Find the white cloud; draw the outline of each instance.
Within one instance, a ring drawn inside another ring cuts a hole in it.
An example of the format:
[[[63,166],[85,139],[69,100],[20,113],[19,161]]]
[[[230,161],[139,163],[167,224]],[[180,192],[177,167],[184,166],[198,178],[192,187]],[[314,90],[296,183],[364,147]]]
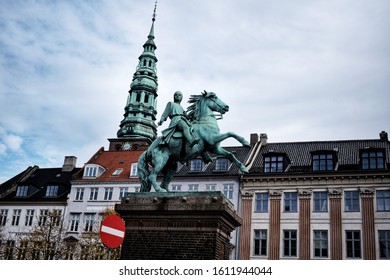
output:
[[[7,147],[12,151],[17,151],[20,149],[23,142],[23,139],[20,137],[16,135],[8,135],[4,138],[4,142]]]

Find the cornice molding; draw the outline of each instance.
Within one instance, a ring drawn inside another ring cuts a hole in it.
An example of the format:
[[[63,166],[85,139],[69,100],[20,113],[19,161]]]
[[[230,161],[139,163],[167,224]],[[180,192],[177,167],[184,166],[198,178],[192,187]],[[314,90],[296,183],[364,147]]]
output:
[[[350,174],[304,174],[306,175],[298,174],[285,174],[277,176],[263,176],[243,175],[241,178],[242,188],[265,187],[271,187],[290,186],[313,186],[342,185],[362,185],[369,184],[367,185],[380,184],[390,184],[390,174],[388,170],[386,173],[380,173],[370,174],[366,173]]]

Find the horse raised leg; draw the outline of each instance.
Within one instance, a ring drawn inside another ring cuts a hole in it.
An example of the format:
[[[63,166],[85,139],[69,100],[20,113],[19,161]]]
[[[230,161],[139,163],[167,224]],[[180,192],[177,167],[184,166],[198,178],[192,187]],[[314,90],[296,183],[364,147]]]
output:
[[[215,145],[227,139],[228,138],[234,138],[244,146],[250,147],[250,144],[244,137],[240,136],[233,132],[226,132],[228,133],[216,134],[218,135],[213,135],[212,141],[214,145]]]
[[[229,158],[230,161],[236,164],[243,173],[249,173],[249,171],[244,164],[237,159],[232,153],[224,149],[218,145],[215,148],[214,146],[213,152],[216,154]]]

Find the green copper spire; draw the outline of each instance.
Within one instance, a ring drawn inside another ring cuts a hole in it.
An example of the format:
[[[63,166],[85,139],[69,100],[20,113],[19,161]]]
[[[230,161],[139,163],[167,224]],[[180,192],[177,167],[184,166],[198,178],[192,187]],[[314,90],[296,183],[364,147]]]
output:
[[[155,125],[156,115],[158,82],[156,64],[158,60],[155,55],[156,46],[154,42],[154,24],[156,16],[156,3],[154,9],[151,28],[147,40],[143,46],[144,52],[138,57],[139,61],[131,83],[128,97],[125,109],[124,118],[120,124],[120,128],[117,133],[117,138],[132,138],[135,140],[145,140],[150,143],[156,138],[157,134],[156,123]]]

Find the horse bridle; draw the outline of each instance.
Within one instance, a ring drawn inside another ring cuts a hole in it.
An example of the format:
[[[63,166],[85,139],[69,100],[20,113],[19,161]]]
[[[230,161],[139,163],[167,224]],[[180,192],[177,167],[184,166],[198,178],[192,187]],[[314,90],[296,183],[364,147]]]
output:
[[[216,119],[219,120],[223,119],[223,113],[222,113],[224,109],[223,108],[222,106],[215,101],[215,97],[211,97],[213,98],[210,98],[214,103],[215,104],[221,109],[221,113],[220,111],[219,114],[213,114]]]

